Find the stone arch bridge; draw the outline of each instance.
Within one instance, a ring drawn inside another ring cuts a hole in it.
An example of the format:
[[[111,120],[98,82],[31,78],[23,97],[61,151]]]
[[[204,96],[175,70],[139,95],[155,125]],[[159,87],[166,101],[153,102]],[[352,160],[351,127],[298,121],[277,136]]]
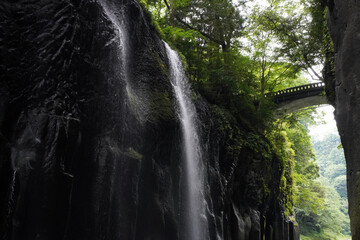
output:
[[[311,84],[303,85],[290,88],[271,93],[265,95],[266,98],[271,98],[278,106],[278,110],[283,110],[288,113],[294,112],[303,108],[309,107],[314,105],[329,104],[325,94],[325,83],[313,83]]]

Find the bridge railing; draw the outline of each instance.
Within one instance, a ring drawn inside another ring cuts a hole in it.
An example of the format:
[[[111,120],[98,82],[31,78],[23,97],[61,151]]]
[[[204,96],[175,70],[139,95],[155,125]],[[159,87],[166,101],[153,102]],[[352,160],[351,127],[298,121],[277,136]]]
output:
[[[325,84],[321,82],[322,83],[315,83],[298,86],[282,90],[273,93],[269,93],[265,94],[265,97],[270,98],[276,98],[285,96],[296,95],[302,93],[314,91],[318,91],[320,89],[324,89],[325,85]]]

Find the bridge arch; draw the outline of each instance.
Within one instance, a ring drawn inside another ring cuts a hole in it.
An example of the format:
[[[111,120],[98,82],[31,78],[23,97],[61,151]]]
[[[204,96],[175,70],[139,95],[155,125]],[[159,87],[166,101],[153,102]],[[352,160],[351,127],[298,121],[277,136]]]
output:
[[[325,94],[325,84],[321,82],[322,83],[315,83],[298,86],[278,91],[273,93],[269,93],[264,96],[267,98],[271,98],[272,101],[277,104],[277,109],[286,113],[294,112],[304,108],[312,106],[325,104],[329,104]]]

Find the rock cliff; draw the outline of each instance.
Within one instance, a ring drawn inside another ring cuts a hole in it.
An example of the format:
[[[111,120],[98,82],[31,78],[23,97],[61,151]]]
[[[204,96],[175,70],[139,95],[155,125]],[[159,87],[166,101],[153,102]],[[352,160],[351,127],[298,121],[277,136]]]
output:
[[[335,115],[347,163],[347,181],[349,205],[349,214],[351,222],[352,239],[360,239],[360,209],[359,205],[360,201],[360,130],[359,126],[360,114],[360,23],[360,2],[356,0],[331,0],[328,2],[329,12],[329,26],[335,49],[336,78],[335,89]]]
[[[169,79],[169,66],[164,45],[153,26],[149,17],[137,2],[132,0],[125,1],[43,0],[33,1],[23,0],[15,1],[5,0],[0,2],[0,70],[0,233],[2,239],[23,240],[99,240],[142,239],[167,240],[186,239],[183,226],[183,187],[184,169],[181,155],[181,132]],[[204,196],[207,204],[206,221],[207,239],[273,239],[280,240],[297,239],[297,227],[284,216],[286,193],[280,189],[280,178],[285,166],[272,152],[269,144],[259,133],[241,126],[229,113],[198,96],[194,101],[199,116],[201,141],[203,146],[206,183]]]

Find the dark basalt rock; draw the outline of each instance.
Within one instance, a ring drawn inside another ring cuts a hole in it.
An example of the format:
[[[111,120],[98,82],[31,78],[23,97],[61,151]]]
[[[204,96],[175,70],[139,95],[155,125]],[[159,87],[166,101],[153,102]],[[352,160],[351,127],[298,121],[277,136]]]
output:
[[[126,59],[120,57],[118,31],[97,1],[71,0],[20,0],[16,1],[4,0],[0,2],[0,80],[0,239],[25,240],[99,240],[142,239],[167,240],[184,239],[181,204],[183,193],[182,179],[184,175],[181,157],[181,132],[174,108],[174,98],[168,74],[169,65],[163,43],[138,3],[134,0],[122,1],[101,0],[110,5],[118,18],[120,14],[129,34]],[[275,156],[264,157],[249,147],[243,147],[238,154],[227,148],[229,140],[222,130],[213,110],[200,96],[195,102],[201,122],[201,135],[205,151],[207,181],[206,196],[208,207],[209,239],[276,239],[296,239],[295,229],[282,214],[279,185],[281,165]],[[121,70],[125,65],[127,70],[126,74]],[[263,185],[269,186],[266,193]]]
[[[355,0],[331,0],[328,1],[329,11],[329,24],[331,35],[334,43],[335,53],[336,73],[335,96],[336,94],[335,104],[336,108],[335,113],[338,128],[341,138],[347,164],[347,182],[349,206],[349,213],[351,224],[351,230],[353,239],[360,239],[360,161],[360,130],[359,126],[360,112],[360,43],[360,2]]]

